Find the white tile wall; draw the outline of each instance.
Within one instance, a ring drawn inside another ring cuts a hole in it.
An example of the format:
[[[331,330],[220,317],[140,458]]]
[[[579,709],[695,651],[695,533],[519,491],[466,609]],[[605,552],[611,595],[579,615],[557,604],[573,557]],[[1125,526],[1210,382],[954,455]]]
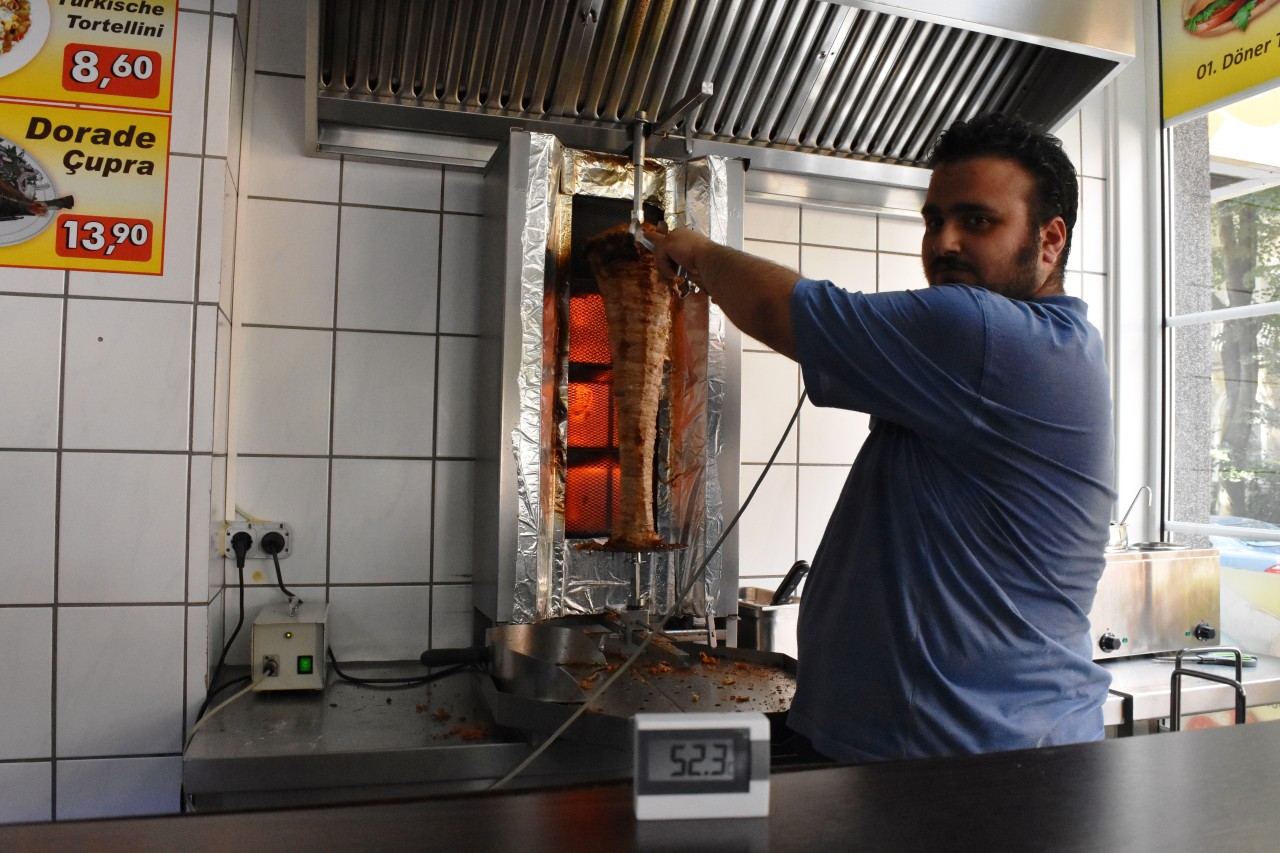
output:
[[[877,247],[882,252],[905,254],[919,260],[924,229],[921,221],[886,216],[879,218]]]
[[[478,377],[478,342],[475,338],[442,336],[439,343],[438,391],[440,399],[436,417],[437,432],[436,455],[447,457],[475,457],[477,450],[475,441],[476,405],[481,389]]]
[[[187,566],[188,570],[186,600],[192,604],[209,602],[212,592],[209,585],[210,567],[221,546],[221,539],[216,522],[221,520],[221,495],[216,502],[217,510],[215,514],[214,480],[215,465],[213,457],[207,455],[191,456],[189,481],[188,542]]]
[[[877,217],[869,214],[802,206],[800,241],[809,246],[831,246],[849,249],[876,249],[876,235]]]
[[[232,366],[235,391],[231,405],[231,429],[238,436],[240,453],[327,454],[329,445],[329,425],[332,333],[292,329],[245,327],[236,332],[236,348],[241,357]]]
[[[479,172],[446,168],[444,175],[443,196],[444,210],[449,212],[477,214],[483,212],[483,175]]]
[[[329,481],[330,460],[315,458],[250,457],[238,459],[238,476],[235,504],[252,517],[289,523],[293,533],[290,555],[281,562],[282,572],[290,584],[322,584],[326,581],[328,551]],[[274,583],[273,569],[265,561],[251,561],[246,580],[250,583]],[[227,560],[227,583],[234,584],[236,579],[234,561]]]
[[[125,606],[117,607],[60,607],[57,621],[58,643],[56,735],[60,757],[110,756],[178,753],[183,738],[185,609],[181,606]]]
[[[795,560],[797,505],[797,466],[775,464],[765,476],[751,502],[742,513],[738,525],[739,552],[741,556],[739,574],[743,579],[760,575],[783,575]],[[739,486],[740,502],[745,500],[765,469],[763,464],[742,464]]]
[[[222,519],[225,496],[231,300],[236,194],[226,154],[238,152],[241,100],[235,81],[236,58],[244,69],[231,16],[211,17],[209,0],[193,0],[179,16],[165,221],[164,273],[154,276],[0,268],[0,528],[6,547],[0,559],[0,810],[0,823],[178,811],[184,712],[202,695],[208,662],[208,622],[211,567],[221,590],[222,559],[212,559],[211,519]]]
[[[63,294],[67,273],[60,270],[29,269],[2,267],[0,271],[0,292],[48,294]]]
[[[206,70],[209,56],[210,15],[180,13],[178,16],[176,38],[174,50],[173,91],[174,112],[186,115],[186,120],[172,122],[170,132],[170,152],[174,153],[203,154],[205,130],[203,119],[205,115]]]
[[[923,288],[928,286],[919,255],[901,255],[881,253],[877,256],[878,272],[878,292],[900,291]]]
[[[177,756],[94,759],[57,762],[57,819],[66,820],[151,815],[178,811],[180,802],[181,778],[181,758]]]
[[[446,584],[433,586],[431,642],[432,647],[445,648],[471,645],[472,615],[472,587],[468,584]]]
[[[825,530],[827,521],[835,507],[842,488],[847,478],[848,470],[846,466],[816,465],[801,465],[798,470],[797,489],[797,559],[812,560]]]
[[[228,156],[232,101],[238,91],[233,89],[233,73],[235,54],[235,21],[224,17],[214,17],[212,21],[211,43],[208,52],[208,85],[204,153],[209,156],[224,157]]]
[[[798,206],[747,201],[744,207],[744,239],[752,239],[791,243],[800,243],[800,210]]]
[[[211,453],[213,448],[214,432],[214,407],[216,395],[217,340],[219,321],[219,313],[216,305],[201,305],[196,307],[195,348],[193,367],[191,429],[190,449],[194,452]]]
[[[341,455],[398,456],[430,456],[432,452],[436,342],[434,336],[364,333],[338,333],[335,375],[334,452]]]
[[[49,703],[52,687],[52,648],[53,624],[52,607],[0,609],[0,683],[5,684],[0,699],[0,760],[47,758],[51,753],[52,745]]]
[[[102,449],[187,450],[192,360],[192,305],[104,300],[70,300],[68,306],[66,347],[65,409],[62,440],[67,447]]]
[[[434,500],[433,555],[432,580],[436,582],[470,582],[473,576],[473,565],[474,481],[476,466],[473,462],[447,460],[435,462],[435,493],[438,499]]]
[[[42,762],[0,763],[0,823],[32,823],[52,820],[52,764],[48,761]]]
[[[833,281],[848,290],[873,292],[876,279],[876,253],[868,251],[861,251],[819,246],[801,245],[800,250],[800,272],[809,279]]]
[[[800,248],[797,244],[772,242],[761,240],[745,240],[743,249],[748,252],[799,272],[800,266]]]
[[[336,206],[249,198],[245,206],[246,225],[243,255],[248,285],[239,290],[236,307],[236,320],[246,323],[330,328],[333,324],[338,240],[338,210]]]
[[[5,402],[0,407],[0,447],[51,448],[57,445],[57,436],[64,300],[58,298],[13,296],[0,296],[0,398]]]
[[[348,329],[374,329],[382,331],[435,332],[437,324],[440,215],[414,211],[344,206],[339,244],[337,326]]]
[[[441,167],[428,165],[413,166],[346,160],[342,168],[342,201],[347,204],[406,209],[439,211],[443,203],[443,172]]]
[[[335,586],[330,589],[330,630],[335,657],[340,661],[413,660],[432,645],[430,627],[432,593],[440,587],[422,586]]]
[[[430,581],[432,526],[432,465],[431,461],[374,459],[336,459],[333,463],[331,567],[330,580],[334,583],[409,582],[425,583]]]
[[[304,151],[304,105],[305,83],[304,79],[258,74],[253,79],[253,101],[250,106],[251,150],[245,181],[247,192],[253,196],[302,200],[336,202],[339,194],[339,163],[335,160],[307,157]]]
[[[67,453],[63,455],[58,587],[59,601],[80,603],[181,602],[186,593],[188,458],[185,454]]]
[[[0,541],[5,543],[3,568],[0,572],[0,604],[45,604],[53,602],[57,467],[57,458],[54,452],[0,452],[0,483],[7,484],[0,489]]]
[[[772,352],[747,352],[742,353],[742,417],[740,435],[740,458],[745,463],[766,463],[776,448],[789,421],[800,392],[799,368],[794,361]],[[793,430],[787,437],[777,457],[777,462],[794,464],[797,458],[797,435]]]

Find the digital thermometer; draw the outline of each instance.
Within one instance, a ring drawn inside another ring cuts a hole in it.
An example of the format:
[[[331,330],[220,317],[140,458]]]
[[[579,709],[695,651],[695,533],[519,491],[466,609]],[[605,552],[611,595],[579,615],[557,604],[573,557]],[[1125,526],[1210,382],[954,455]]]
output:
[[[767,717],[760,713],[648,713],[634,717],[634,801],[637,820],[709,819],[768,816],[769,800],[770,729]]]

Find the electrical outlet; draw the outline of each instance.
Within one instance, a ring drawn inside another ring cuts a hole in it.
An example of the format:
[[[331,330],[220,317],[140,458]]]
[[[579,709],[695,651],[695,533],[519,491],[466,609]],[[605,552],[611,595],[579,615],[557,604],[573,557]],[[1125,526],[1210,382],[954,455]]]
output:
[[[276,556],[280,559],[286,559],[291,552],[293,542],[291,529],[288,524],[280,522],[235,522],[224,525],[222,545],[224,556],[234,559],[235,553],[231,545],[232,537],[239,532],[247,532],[252,538],[252,542],[246,554],[246,559],[271,559],[271,555],[265,552],[262,547],[262,541],[270,532],[279,532],[284,538],[284,547]]]

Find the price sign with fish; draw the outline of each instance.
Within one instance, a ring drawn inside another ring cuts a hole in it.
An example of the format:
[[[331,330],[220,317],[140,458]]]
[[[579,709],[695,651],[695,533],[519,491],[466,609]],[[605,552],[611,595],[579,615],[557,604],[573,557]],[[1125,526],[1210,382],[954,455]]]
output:
[[[0,98],[14,98],[166,112],[171,108],[177,0],[0,0]]]
[[[0,266],[48,268],[153,274],[162,274],[169,132],[169,116],[0,101]]]

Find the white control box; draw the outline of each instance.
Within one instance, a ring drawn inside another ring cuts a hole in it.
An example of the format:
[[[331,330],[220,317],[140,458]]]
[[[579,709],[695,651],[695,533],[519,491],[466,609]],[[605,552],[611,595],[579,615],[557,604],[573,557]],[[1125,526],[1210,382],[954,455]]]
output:
[[[251,643],[252,682],[254,691],[279,690],[323,690],[326,680],[327,617],[328,603],[302,603],[295,607],[290,604],[268,606],[259,613],[252,626]]]

